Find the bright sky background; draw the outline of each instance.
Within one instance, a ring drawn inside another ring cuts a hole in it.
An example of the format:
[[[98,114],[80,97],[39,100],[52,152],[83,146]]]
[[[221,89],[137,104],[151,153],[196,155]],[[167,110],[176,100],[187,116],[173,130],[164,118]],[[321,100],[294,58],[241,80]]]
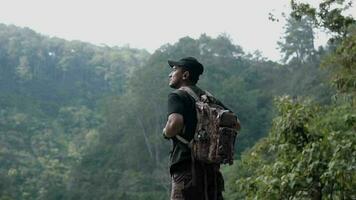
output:
[[[22,27],[28,27],[44,35],[55,36],[70,40],[79,40],[96,44],[105,44],[111,46],[121,46],[129,44],[131,47],[147,49],[151,53],[162,45],[177,42],[179,38],[187,36],[197,38],[203,33],[215,37],[222,33],[228,34],[234,43],[240,45],[247,52],[252,52],[258,49],[262,52],[262,55],[276,61],[281,58],[276,44],[283,32],[284,21],[273,22],[268,19],[270,11],[279,17],[281,12],[289,12],[289,0],[99,0],[0,0],[0,23],[16,25]],[[326,41],[325,37],[319,36],[320,45]]]

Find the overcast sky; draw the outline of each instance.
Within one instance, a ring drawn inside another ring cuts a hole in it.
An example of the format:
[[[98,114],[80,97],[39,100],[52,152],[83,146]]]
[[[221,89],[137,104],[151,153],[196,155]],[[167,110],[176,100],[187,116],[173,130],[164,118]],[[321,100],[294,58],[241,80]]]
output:
[[[252,52],[258,49],[262,52],[262,55],[273,60],[280,60],[280,55],[276,43],[282,35],[283,31],[284,21],[274,22],[267,20],[270,12],[279,17],[281,12],[289,12],[289,0],[99,0],[0,0],[0,23],[16,25],[22,27],[28,27],[44,35],[55,36],[70,40],[79,40],[96,44],[105,44],[111,46],[129,45],[136,48],[144,48],[151,52],[164,44],[177,42],[179,38],[187,36],[197,38],[203,33],[213,37],[223,33],[228,34],[235,44],[240,45],[247,52]],[[326,39],[322,36],[319,43],[323,43]]]

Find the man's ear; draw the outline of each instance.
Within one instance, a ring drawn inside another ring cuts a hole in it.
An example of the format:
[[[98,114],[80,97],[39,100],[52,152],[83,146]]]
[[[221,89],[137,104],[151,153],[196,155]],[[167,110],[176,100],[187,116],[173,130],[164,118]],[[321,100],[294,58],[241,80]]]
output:
[[[189,75],[189,71],[185,71],[183,74],[183,80],[187,80],[188,79],[190,74]]]

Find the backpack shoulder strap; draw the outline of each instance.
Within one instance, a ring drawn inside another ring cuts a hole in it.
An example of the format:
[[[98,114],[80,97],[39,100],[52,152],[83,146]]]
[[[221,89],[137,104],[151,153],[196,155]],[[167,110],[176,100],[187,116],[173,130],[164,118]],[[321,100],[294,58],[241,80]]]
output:
[[[206,90],[204,91],[207,96],[215,98],[211,93]]]
[[[210,92],[206,91],[205,92],[205,93],[210,100],[214,103],[222,107],[227,110],[231,111],[230,109],[223,104],[220,100],[213,96]]]
[[[181,142],[186,145],[190,148],[191,146],[191,141],[186,140],[186,139],[179,135],[174,136],[177,138],[175,139],[177,139]]]
[[[196,102],[199,101],[200,101],[200,99],[196,93],[190,88],[185,86],[183,86],[173,92],[181,96],[184,95],[188,95],[193,98]],[[194,140],[189,141],[181,136],[182,135],[177,134],[175,137],[177,140],[186,145],[190,148],[191,148],[191,142]],[[183,132],[184,133],[185,131],[185,126]]]
[[[200,101],[200,99],[198,95],[190,88],[185,86],[181,87],[177,90],[181,90],[187,92],[190,96],[194,98],[195,101]]]

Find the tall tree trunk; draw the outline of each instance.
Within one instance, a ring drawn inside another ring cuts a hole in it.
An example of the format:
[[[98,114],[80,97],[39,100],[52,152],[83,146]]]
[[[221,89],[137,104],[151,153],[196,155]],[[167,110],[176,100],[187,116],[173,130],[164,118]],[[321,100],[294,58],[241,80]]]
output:
[[[139,124],[142,130],[142,135],[143,133],[145,143],[149,153],[151,159],[154,159],[152,148],[150,143],[148,139],[148,135],[146,131],[146,129],[143,123],[143,122],[140,117],[137,117],[138,124]]]
[[[322,187],[318,184],[320,184],[319,180],[315,182],[314,181],[311,193],[311,199],[314,200],[322,200]]]
[[[162,122],[161,118],[161,114],[162,112],[159,105],[157,103],[153,102],[150,103],[153,105],[155,105],[155,126],[157,140],[155,141],[160,141],[158,140],[161,136],[162,138],[162,129],[164,125]],[[156,166],[159,166],[160,164],[160,150],[158,142],[155,142],[155,152]]]

